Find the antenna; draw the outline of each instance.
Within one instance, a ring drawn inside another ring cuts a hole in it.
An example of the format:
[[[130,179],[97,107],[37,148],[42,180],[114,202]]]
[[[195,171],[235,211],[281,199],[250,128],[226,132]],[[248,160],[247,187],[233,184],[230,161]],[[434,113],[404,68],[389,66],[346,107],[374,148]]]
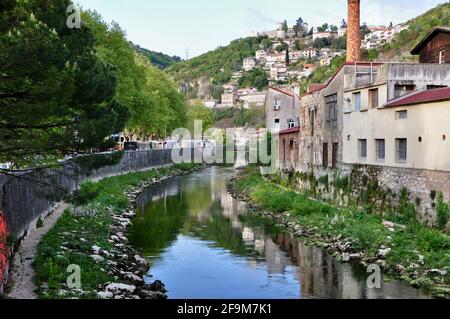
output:
[[[187,47],[186,52],[185,59],[188,60],[189,60],[189,50]]]

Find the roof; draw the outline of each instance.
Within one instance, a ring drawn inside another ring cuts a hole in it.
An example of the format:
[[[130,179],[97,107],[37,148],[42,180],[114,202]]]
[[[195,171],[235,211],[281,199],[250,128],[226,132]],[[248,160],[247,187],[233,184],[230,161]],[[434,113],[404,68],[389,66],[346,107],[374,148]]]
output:
[[[310,84],[309,87],[308,93],[312,93],[318,91],[319,91],[325,87],[327,85],[325,84]]]
[[[442,32],[445,33],[449,33],[450,35],[450,28],[448,27],[437,27],[427,35],[411,52],[412,55],[416,55],[420,53],[420,52],[426,44],[434,38],[437,34]]]
[[[301,132],[300,131],[300,127],[294,127],[296,128],[291,128],[283,130],[278,133],[280,135],[295,133]]]
[[[295,96],[294,93],[284,91],[280,89],[273,87],[268,88],[271,89],[280,93],[287,95],[291,97],[294,97]]]
[[[427,90],[413,93],[393,101],[385,105],[385,107],[394,107],[412,105],[426,103],[445,101],[450,101],[450,88],[438,88],[440,89]]]

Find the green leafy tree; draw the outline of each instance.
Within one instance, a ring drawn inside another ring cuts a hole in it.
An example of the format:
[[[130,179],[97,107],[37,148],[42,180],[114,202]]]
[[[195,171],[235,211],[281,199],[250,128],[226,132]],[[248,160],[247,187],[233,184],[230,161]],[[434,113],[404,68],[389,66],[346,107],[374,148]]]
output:
[[[52,163],[67,154],[94,148],[101,148],[111,146],[113,142],[109,137],[123,128],[128,113],[125,107],[114,98],[117,87],[117,77],[112,66],[102,61],[98,58],[95,46],[95,37],[91,29],[83,23],[80,28],[69,29],[66,24],[67,18],[66,8],[72,3],[67,0],[43,1],[34,0],[26,1],[4,0],[0,13],[0,108],[1,112],[0,125],[0,162],[12,162],[15,167],[27,167]]]
[[[282,30],[286,32],[288,31],[288,24],[286,20],[284,20],[282,26]]]
[[[256,68],[252,70],[243,74],[239,81],[239,87],[243,88],[244,87],[253,87],[259,89],[257,90],[262,90],[268,86],[268,82],[267,75],[264,69],[260,68]]]
[[[194,131],[194,127],[195,121],[202,121],[202,127],[204,131],[212,127],[214,120],[213,112],[202,104],[200,101],[195,101],[190,105],[189,105],[187,113],[188,123],[187,127],[190,131],[193,137]]]

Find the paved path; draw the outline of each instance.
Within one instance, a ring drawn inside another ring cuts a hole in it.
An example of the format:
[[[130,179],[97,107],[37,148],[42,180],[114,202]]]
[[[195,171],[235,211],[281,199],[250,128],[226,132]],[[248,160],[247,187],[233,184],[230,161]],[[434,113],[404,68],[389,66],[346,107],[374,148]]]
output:
[[[13,262],[11,273],[11,278],[13,286],[10,293],[7,296],[14,299],[36,299],[37,297],[36,293],[34,292],[36,288],[35,283],[35,274],[34,263],[38,245],[43,237],[55,224],[64,211],[69,206],[65,203],[58,203],[55,207],[52,214],[44,221],[44,226],[38,229],[33,230],[22,242],[18,252],[15,255]]]

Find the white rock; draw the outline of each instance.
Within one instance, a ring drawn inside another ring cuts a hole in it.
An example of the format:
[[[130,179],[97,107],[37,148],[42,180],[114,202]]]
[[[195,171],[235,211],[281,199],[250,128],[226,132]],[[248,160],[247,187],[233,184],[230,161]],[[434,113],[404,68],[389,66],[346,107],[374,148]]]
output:
[[[342,256],[342,261],[344,262],[348,262],[350,261],[350,257],[349,253],[343,253]]]
[[[136,290],[136,286],[132,285],[128,285],[120,283],[111,283],[113,284],[109,284],[106,288],[106,291],[115,292],[120,292],[120,291],[124,292],[128,292],[132,293]]]
[[[101,249],[101,248],[95,245],[93,247],[92,245],[92,250],[95,255],[98,255]]]
[[[91,255],[90,257],[96,262],[100,262],[104,260],[104,258],[102,256],[98,255]]]
[[[378,253],[378,256],[383,257],[384,257],[390,252],[391,252],[392,249],[391,248],[388,248],[384,249],[380,249]]]
[[[144,258],[138,255],[135,255],[134,257],[135,261],[139,263],[139,264],[146,265],[148,264],[147,260]]]
[[[98,296],[103,299],[110,299],[114,297],[112,296],[114,296],[112,292],[106,291],[102,291],[104,292],[98,292]]]

